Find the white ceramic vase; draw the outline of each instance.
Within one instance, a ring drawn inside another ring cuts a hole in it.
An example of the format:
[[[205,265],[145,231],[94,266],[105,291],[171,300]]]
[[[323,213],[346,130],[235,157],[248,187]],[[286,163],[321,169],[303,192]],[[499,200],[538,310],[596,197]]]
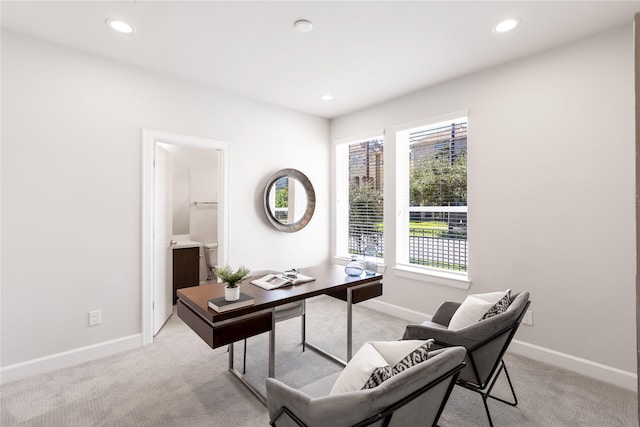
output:
[[[228,301],[237,301],[240,297],[240,287],[239,285],[235,287],[233,287],[225,286],[225,300]]]

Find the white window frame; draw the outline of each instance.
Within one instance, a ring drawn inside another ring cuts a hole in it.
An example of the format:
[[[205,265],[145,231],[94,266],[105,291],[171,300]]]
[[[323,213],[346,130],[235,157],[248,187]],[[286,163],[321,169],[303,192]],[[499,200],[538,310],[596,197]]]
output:
[[[349,164],[348,160],[349,146],[356,143],[377,139],[384,139],[384,130],[378,130],[351,137],[341,139],[334,141],[334,174],[334,183],[333,194],[335,194],[334,220],[333,222],[334,226],[333,235],[334,240],[332,257],[335,263],[342,264],[346,264],[351,258],[348,249],[349,199]],[[384,258],[377,258],[378,265],[384,267]]]
[[[396,262],[394,268],[395,274],[399,276],[461,289],[469,289],[471,282],[469,278],[470,263],[466,272],[457,272],[436,268],[416,265],[408,263],[409,256],[408,252],[409,244],[409,170],[407,163],[409,148],[409,132],[417,128],[431,126],[439,123],[451,121],[463,117],[469,117],[468,110],[462,110],[400,125],[394,127],[396,150],[396,189],[395,193],[396,231]]]

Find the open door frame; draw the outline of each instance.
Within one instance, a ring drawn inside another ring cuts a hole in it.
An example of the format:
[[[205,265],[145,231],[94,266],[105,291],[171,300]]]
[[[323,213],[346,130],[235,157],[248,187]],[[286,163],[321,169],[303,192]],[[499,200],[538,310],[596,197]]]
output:
[[[220,150],[219,175],[218,224],[218,258],[224,263],[228,261],[228,257],[229,167],[229,143],[224,141],[148,129],[142,129],[142,136],[142,238],[141,253],[142,263],[142,290],[141,294],[142,320],[142,345],[153,343],[153,306],[155,253],[153,244],[155,208],[154,157],[154,148],[156,143],[162,143],[199,148]]]

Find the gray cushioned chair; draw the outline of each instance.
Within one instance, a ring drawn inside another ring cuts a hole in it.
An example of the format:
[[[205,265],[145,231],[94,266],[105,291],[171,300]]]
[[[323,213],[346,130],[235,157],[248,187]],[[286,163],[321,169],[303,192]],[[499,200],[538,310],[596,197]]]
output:
[[[462,368],[466,350],[460,347],[430,351],[428,360],[403,371],[395,375],[375,388],[332,395],[328,395],[340,372],[317,381],[298,390],[292,388],[273,378],[267,378],[266,383],[269,416],[271,425],[279,427],[296,426],[329,427],[362,426],[370,425],[381,426],[435,426],[450,394],[458,374]]]
[[[467,354],[465,359],[466,365],[457,379],[457,384],[478,393],[482,396],[489,423],[493,425],[486,398],[492,398],[513,406],[517,405],[518,401],[505,364],[503,360],[503,356],[518,328],[530,304],[528,291],[511,295],[511,302],[507,311],[459,330],[449,330],[448,325],[453,315],[461,304],[456,302],[445,302],[438,308],[431,321],[426,321],[419,325],[410,325],[406,327],[403,339],[418,339],[422,340],[433,338],[435,342],[432,348],[440,348],[452,346],[462,346],[466,348]],[[502,370],[505,374],[513,397],[512,403],[491,395],[491,391]]]

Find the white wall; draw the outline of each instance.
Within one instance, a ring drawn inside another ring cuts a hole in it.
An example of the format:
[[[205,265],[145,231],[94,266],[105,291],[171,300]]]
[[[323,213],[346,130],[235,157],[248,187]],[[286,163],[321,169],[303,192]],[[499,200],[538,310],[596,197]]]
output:
[[[190,186],[189,171],[188,167],[174,165],[171,170],[172,172],[171,179],[171,191],[170,191],[172,210],[172,235],[189,235],[189,212],[190,208],[189,203]]]
[[[190,171],[190,236],[192,240],[204,243],[218,243],[218,223],[219,205],[201,204],[195,206],[194,202],[218,202],[218,171],[216,163],[216,168],[191,168]],[[213,256],[212,267],[221,263],[217,260],[218,252],[215,248],[211,253],[203,247],[199,250],[202,256],[200,259],[200,281],[204,281],[208,275],[208,271],[204,257],[209,256]]]
[[[1,365],[5,367],[141,333],[141,128],[146,128],[229,141],[231,162],[229,212],[229,263],[257,269],[312,265],[328,260],[329,198],[329,174],[328,121],[242,98],[8,32],[2,32],[2,214]],[[310,224],[298,233],[281,233],[270,227],[264,216],[260,199],[266,179],[276,170],[289,167],[301,169],[315,185],[318,206]],[[88,310],[102,309],[102,326],[88,327]]]
[[[385,128],[385,232],[386,265],[392,266],[396,251],[393,233],[395,174],[394,126],[463,109],[469,110],[469,145],[468,162],[470,290],[466,291],[396,277],[391,267],[386,269],[383,302],[431,315],[444,299],[462,301],[467,294],[503,289],[528,290],[531,294],[534,326],[521,326],[516,339],[547,349],[632,373],[636,372],[635,297],[634,109],[633,32],[630,25],[597,36],[411,94],[332,121],[332,140]]]
[[[218,224],[218,206],[209,204],[201,204],[201,202],[218,202],[218,170],[211,168],[190,168],[190,233],[191,239],[197,241],[205,243],[216,243],[218,239],[217,222]],[[200,203],[195,206],[195,202]]]

